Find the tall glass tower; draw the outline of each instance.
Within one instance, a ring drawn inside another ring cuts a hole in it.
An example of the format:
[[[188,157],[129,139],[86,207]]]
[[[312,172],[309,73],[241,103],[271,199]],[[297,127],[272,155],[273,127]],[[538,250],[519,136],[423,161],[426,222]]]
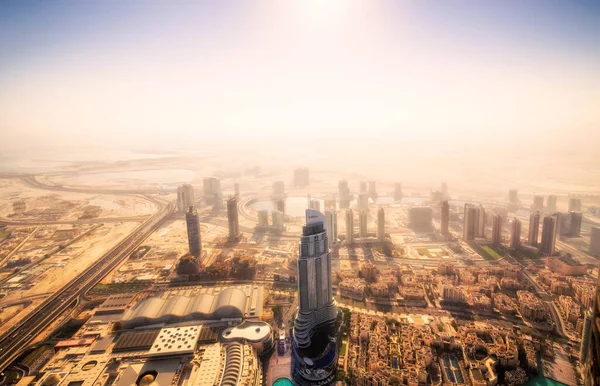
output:
[[[324,216],[319,211],[308,209],[306,213],[306,220],[301,237],[298,264],[298,282],[299,306],[294,325],[294,332],[292,348],[292,376],[294,384],[299,386],[316,385],[320,386],[333,384],[336,376],[337,352],[335,336],[335,324],[337,313],[337,308],[333,298],[331,280],[331,259]]]

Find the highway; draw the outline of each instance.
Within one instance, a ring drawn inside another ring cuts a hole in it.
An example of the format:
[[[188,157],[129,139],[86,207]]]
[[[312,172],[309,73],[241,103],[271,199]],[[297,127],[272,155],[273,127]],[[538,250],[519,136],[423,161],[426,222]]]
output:
[[[107,218],[95,218],[75,220],[38,220],[34,219],[28,220],[15,220],[3,218],[0,218],[0,225],[23,226],[57,225],[84,224],[112,223],[127,222],[140,222],[148,219],[151,215],[142,215],[138,216],[121,217]]]
[[[30,175],[21,178],[22,181],[28,185],[36,188],[45,190],[64,191],[82,193],[88,193],[92,192],[98,194],[108,194],[121,195],[126,194],[156,194],[158,189],[137,189],[133,190],[127,189],[101,189],[95,188],[91,190],[83,188],[67,187],[60,185],[55,185],[45,184],[38,181],[34,176]],[[166,192],[173,192],[171,191],[165,191]]]
[[[168,203],[127,237],[94,263],[81,274],[55,293],[22,320],[0,337],[0,371],[6,369],[22,352],[33,339],[53,322],[60,318],[65,312],[78,302],[79,297],[84,295],[117,266],[123,260],[130,254],[175,211],[174,203]]]

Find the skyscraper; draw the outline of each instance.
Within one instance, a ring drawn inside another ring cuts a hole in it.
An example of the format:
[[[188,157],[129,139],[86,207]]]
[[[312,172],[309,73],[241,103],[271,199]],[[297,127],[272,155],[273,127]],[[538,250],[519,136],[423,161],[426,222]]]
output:
[[[308,209],[306,213],[306,224],[303,228],[300,244],[298,263],[298,282],[299,304],[294,324],[293,335],[291,365],[293,384],[302,386],[315,385],[331,385],[335,380],[336,375],[337,353],[335,334],[335,323],[337,315],[337,309],[333,296],[331,281],[331,260],[327,235],[324,225],[325,219],[320,212]]]
[[[369,204],[369,197],[367,193],[360,193],[358,199],[358,206],[359,210],[368,210]]]
[[[569,212],[574,211],[581,211],[581,200],[580,198],[570,197],[569,200],[568,208]]]
[[[349,207],[350,203],[351,195],[350,197],[350,192],[347,180],[341,180],[338,182],[338,186],[340,205],[340,209],[345,209]]]
[[[320,201],[315,199],[311,199],[310,202],[310,209],[317,210],[315,211],[320,211],[321,204]]]
[[[234,195],[238,197],[239,197],[240,193],[240,186],[238,182],[235,182],[234,185]]]
[[[584,356],[585,358],[585,362],[583,362],[583,382],[584,386],[596,386],[600,385],[600,278],[599,276],[596,288],[595,300],[591,312],[591,321],[589,330],[585,332],[585,319],[584,322],[582,337],[582,349],[584,349],[584,343],[587,352]]]
[[[521,222],[518,218],[514,218],[512,222],[511,237],[511,248],[515,249],[519,248],[521,240],[520,241],[521,229]]]
[[[580,235],[582,222],[582,213],[573,211],[571,212],[570,213],[570,236],[577,237],[581,236]]]
[[[186,214],[186,222],[188,238],[189,250],[190,254],[196,257],[200,257],[202,253],[201,242],[200,228],[198,215],[196,211],[193,206],[189,206],[189,208]]]
[[[375,181],[369,181],[368,184],[368,192],[370,198],[375,199],[377,198],[376,183]]]
[[[485,208],[481,205],[480,206],[476,207],[475,228],[475,237],[480,238],[485,238],[486,213]]]
[[[532,210],[537,211],[541,211],[543,208],[543,204],[544,200],[543,196],[539,195],[534,195],[533,197]]]
[[[510,189],[509,192],[508,198],[509,204],[518,205],[519,202],[518,197],[518,190],[516,189]]]
[[[502,227],[502,217],[498,214],[494,214],[492,218],[492,243],[497,245],[501,244],[502,238],[501,239]]]
[[[272,197],[276,199],[280,199],[284,197],[285,197],[285,186],[283,181],[274,181],[272,185]]]
[[[446,182],[442,182],[441,185],[441,190],[442,198],[443,200],[447,200],[449,196],[448,193],[447,183]]]
[[[470,241],[475,239],[476,229],[475,231],[477,212],[477,208],[476,208],[469,204],[465,204],[464,208],[463,229],[463,239],[466,241]]]
[[[552,215],[544,216],[543,223],[542,234],[542,238],[540,247],[540,251],[546,255],[551,256],[555,255],[555,246],[557,231],[557,216]]]
[[[367,193],[367,181],[361,181],[359,184],[359,193]]]
[[[555,212],[556,210],[556,205],[557,197],[554,195],[552,194],[548,196],[547,203],[547,208],[548,212]]]
[[[189,206],[193,206],[195,201],[194,196],[194,192],[193,187],[189,184],[183,184],[177,188],[177,205],[179,213],[185,213]]]
[[[232,196],[227,201],[227,208],[228,222],[229,232],[228,241],[237,241],[239,236],[239,220],[238,215],[237,196]]]
[[[271,210],[272,222],[272,227],[277,231],[283,231],[284,229],[284,216],[283,212],[277,210],[273,210],[272,212]]]
[[[221,201],[222,193],[221,194],[220,179],[213,177],[207,177],[203,179],[203,188],[204,198],[207,204],[211,205]]]
[[[328,239],[330,242],[330,244],[335,244],[337,241],[337,213],[334,211],[325,211],[325,222],[327,233]]]
[[[443,201],[441,205],[441,219],[440,223],[441,223],[440,231],[442,235],[448,235],[449,233],[449,206],[448,201]]]
[[[528,243],[532,246],[538,246],[539,230],[540,220],[540,216],[539,212],[537,212],[530,215],[528,234]]]
[[[400,183],[395,183],[394,186],[394,200],[397,201],[401,200],[403,195],[402,192],[402,184]]]
[[[595,256],[600,256],[600,227],[592,227],[590,233],[590,244],[589,251],[590,255]]]
[[[362,209],[359,213],[359,235],[362,239],[362,237],[367,237],[367,211],[363,210]]]
[[[347,209],[346,212],[346,243],[349,245],[353,244],[353,228],[354,224],[353,219],[353,213],[352,209]]]
[[[384,207],[380,207],[378,211],[378,223],[377,221],[378,227],[378,241],[380,242],[384,242],[385,238],[385,212],[383,208]]]

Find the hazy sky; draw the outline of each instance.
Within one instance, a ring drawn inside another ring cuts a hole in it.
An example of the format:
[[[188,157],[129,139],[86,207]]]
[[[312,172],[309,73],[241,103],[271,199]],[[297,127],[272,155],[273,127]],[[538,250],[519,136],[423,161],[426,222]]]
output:
[[[229,137],[244,138],[381,138],[395,140],[442,138],[470,141],[543,137],[572,138],[580,134],[597,137],[600,130],[600,1],[479,1],[277,0],[201,1],[42,1],[10,0],[0,2],[0,149],[102,142],[124,147],[135,142],[173,146]]]

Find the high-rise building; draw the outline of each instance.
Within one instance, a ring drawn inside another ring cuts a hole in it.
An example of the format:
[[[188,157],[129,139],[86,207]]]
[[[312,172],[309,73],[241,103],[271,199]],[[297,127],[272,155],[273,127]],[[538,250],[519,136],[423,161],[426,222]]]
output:
[[[582,334],[582,346],[586,341],[587,351],[583,365],[583,386],[596,386],[600,385],[600,278],[599,276],[596,288],[595,299],[591,313],[591,327],[585,335]]]
[[[442,198],[443,200],[447,200],[449,198],[447,184],[446,182],[442,182],[441,185],[441,190]]]
[[[555,255],[555,245],[556,241],[557,229],[558,220],[556,215],[549,215],[544,217],[543,222],[542,234],[542,238],[540,247],[540,251],[546,255],[551,256]]]
[[[205,177],[203,180],[203,188],[204,198],[207,204],[212,205],[217,203],[221,201],[222,193],[221,194],[220,179],[213,177]]]
[[[595,256],[600,256],[600,227],[592,227],[590,233],[590,244],[589,251],[590,255]]]
[[[502,238],[501,236],[502,232],[502,217],[498,214],[494,214],[492,218],[492,243],[497,245],[501,244]]]
[[[427,231],[431,230],[432,226],[432,221],[433,213],[432,208],[428,207],[411,207],[408,214],[409,220],[409,226],[415,230],[420,231]]]
[[[403,196],[402,191],[402,184],[400,183],[395,183],[394,186],[394,200],[397,201],[401,200]]]
[[[367,193],[367,181],[361,181],[359,185],[359,193]]]
[[[329,242],[324,225],[324,217],[319,211],[307,210],[306,221],[302,232],[298,262],[298,284],[299,304],[294,324],[291,363],[292,376],[294,384],[302,386],[325,385],[334,384],[336,376],[337,354],[335,336],[335,323],[337,315],[337,308],[333,297],[331,271],[331,258],[329,250]]]
[[[200,257],[202,253],[201,240],[199,220],[197,212],[193,206],[189,206],[189,208],[186,214],[186,222],[188,238],[189,252],[192,256],[196,257]]]
[[[593,310],[591,309],[585,312],[584,316],[582,332],[581,337],[582,337],[579,356],[581,364],[585,364],[587,357],[589,353],[589,348],[591,337],[591,332],[593,317]]]
[[[531,209],[534,211],[542,211],[543,209],[544,197],[540,195],[534,195],[533,197],[533,201]]]
[[[556,211],[556,205],[557,199],[556,195],[551,194],[551,195],[548,196],[547,203],[547,211],[552,213]]]
[[[235,183],[234,184],[234,195],[238,197],[240,196],[240,186],[238,182],[237,182]]]
[[[273,210],[271,213],[272,219],[272,225],[275,230],[279,231],[283,231],[284,229],[284,216],[283,212],[277,210]]]
[[[509,204],[518,205],[519,201],[518,196],[518,190],[516,189],[510,189],[509,192],[508,198]]]
[[[276,199],[280,199],[285,197],[285,188],[284,181],[274,181],[272,185],[272,197]]]
[[[337,213],[334,211],[325,211],[325,223],[327,232],[328,240],[329,240],[331,244],[335,244],[337,241]]]
[[[530,215],[528,234],[528,243],[532,246],[537,246],[538,244],[539,234],[540,216],[539,212],[537,212]]]
[[[308,186],[309,186],[310,182],[309,173],[309,169],[307,168],[298,168],[294,170],[294,176],[293,183],[294,181],[294,186],[298,188],[302,188]]]
[[[518,218],[514,218],[512,222],[511,237],[511,248],[515,249],[519,248],[521,242],[520,238],[521,232],[521,222]]]
[[[179,213],[185,213],[189,206],[193,206],[195,201],[194,196],[194,191],[192,185],[188,184],[183,184],[177,188],[177,205]]]
[[[311,199],[310,202],[310,209],[317,210],[315,211],[320,211],[321,204],[319,200],[315,199]]]
[[[262,209],[258,211],[258,225],[261,227],[268,227],[269,225],[269,219],[268,221],[269,215],[269,211],[266,209]]]
[[[569,200],[568,208],[569,212],[574,211],[581,211],[581,200],[580,198],[570,197]]]
[[[571,212],[570,213],[570,236],[574,237],[578,237],[580,236],[582,221],[582,213],[573,211]]]
[[[367,216],[368,212],[363,210],[362,209],[359,213],[359,234],[361,238],[363,237],[367,237]]]
[[[378,241],[380,242],[384,242],[385,238],[385,212],[383,208],[384,207],[380,207],[378,211],[378,223],[377,221],[378,227]]]
[[[346,243],[349,245],[353,244],[353,231],[354,227],[353,212],[350,208],[346,210]]]
[[[368,191],[369,197],[373,198],[371,199],[376,199],[378,195],[377,196],[376,186],[376,182],[374,181],[369,181],[368,184]]]
[[[281,212],[285,214],[285,200],[283,199],[277,199],[275,202],[275,204],[276,210]]]
[[[339,198],[340,204],[340,209],[344,209],[348,208],[350,204],[351,196],[349,186],[347,180],[340,180],[338,183]]]
[[[227,201],[227,211],[229,232],[228,239],[230,241],[237,241],[239,236],[239,220],[238,215],[237,196],[232,196]]]
[[[485,208],[481,205],[480,206],[476,207],[475,230],[475,237],[480,238],[485,238],[486,213]]]
[[[477,208],[476,208],[469,204],[465,204],[464,208],[463,229],[463,239],[466,241],[470,241],[475,239],[476,230],[476,226]]]
[[[440,231],[442,235],[448,235],[449,233],[449,206],[448,201],[442,201],[441,208],[441,226]]]
[[[358,199],[358,209],[361,210],[368,210],[369,206],[369,197],[367,193],[360,193]]]

